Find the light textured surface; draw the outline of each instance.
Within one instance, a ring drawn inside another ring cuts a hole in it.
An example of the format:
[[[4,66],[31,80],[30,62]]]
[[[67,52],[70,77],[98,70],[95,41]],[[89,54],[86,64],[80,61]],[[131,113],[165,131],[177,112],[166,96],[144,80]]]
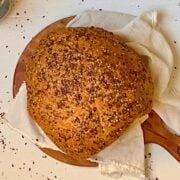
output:
[[[88,0],[84,2],[75,0],[63,1],[56,1],[50,2],[42,0],[36,1],[25,0],[27,1],[14,1],[15,5],[12,10],[10,15],[0,23],[0,42],[1,52],[0,57],[1,61],[0,72],[0,83],[1,85],[0,90],[1,112],[7,111],[9,102],[8,102],[12,97],[11,91],[13,74],[16,63],[20,54],[31,37],[41,30],[42,28],[58,19],[66,16],[75,14],[87,8],[102,9],[118,11],[129,13],[136,15],[140,14],[142,11],[155,8],[160,9],[172,6],[170,13],[164,13],[167,15],[168,19],[161,21],[164,28],[163,32],[166,34],[171,35],[170,43],[173,48],[178,47],[180,40],[178,35],[179,19],[179,1],[165,0],[167,1],[156,1],[153,3],[150,1],[127,1],[118,5],[119,1],[113,0],[106,3],[103,1],[93,1]],[[63,179],[67,180],[72,179],[79,179],[80,176],[83,180],[87,176],[91,179],[111,179],[98,175],[96,170],[92,169],[72,167],[58,163],[50,158],[45,159],[41,159],[42,153],[30,144],[28,143],[27,148],[24,144],[27,140],[18,135],[7,128],[6,125],[1,125],[1,129],[2,133],[1,138],[6,140],[6,144],[5,149],[1,143],[0,162],[0,173],[1,179],[47,179],[47,175],[52,179]],[[166,152],[157,146],[154,145],[149,147],[152,154],[151,158],[148,157],[150,163],[148,168],[151,175],[151,179],[157,177],[160,179],[166,180],[171,179],[178,180],[180,175],[179,172],[179,164]],[[19,148],[16,153],[9,148]],[[33,160],[36,161],[35,166],[31,164]],[[179,57],[179,52],[177,50],[176,57]],[[32,170],[28,170],[31,165]],[[57,178],[53,177],[56,173]],[[15,14],[19,11],[19,15]],[[52,166],[52,170],[48,169]],[[129,177],[122,179],[130,179]],[[14,164],[14,169],[12,166]]]

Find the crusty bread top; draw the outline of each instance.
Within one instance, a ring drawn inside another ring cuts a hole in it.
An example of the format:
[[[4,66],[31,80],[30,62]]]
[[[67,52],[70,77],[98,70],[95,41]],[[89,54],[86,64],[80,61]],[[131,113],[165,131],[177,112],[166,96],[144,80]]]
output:
[[[33,118],[56,145],[66,153],[77,158],[86,158],[97,153],[115,141],[127,128],[136,119],[150,112],[152,105],[153,85],[149,69],[144,63],[141,57],[131,49],[125,45],[112,33],[99,28],[92,27],[88,28],[78,27],[80,28],[59,28],[43,37],[34,53],[27,63],[25,80],[26,80],[28,100],[28,111]]]

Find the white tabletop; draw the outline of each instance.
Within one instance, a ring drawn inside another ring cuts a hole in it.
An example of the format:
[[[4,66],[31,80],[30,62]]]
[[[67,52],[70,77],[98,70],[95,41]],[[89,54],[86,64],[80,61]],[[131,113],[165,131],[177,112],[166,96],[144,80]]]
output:
[[[162,22],[163,27],[168,27],[163,30],[165,34],[172,33],[170,44],[172,46],[177,46],[180,50],[180,35],[177,29],[180,29],[180,7],[179,0],[158,0],[154,1],[148,0],[106,0],[60,0],[14,0],[12,8],[7,17],[0,21],[0,113],[7,112],[9,106],[12,99],[12,89],[13,75],[18,58],[27,44],[35,34],[48,25],[53,22],[67,16],[74,15],[86,9],[98,9],[122,12],[137,15],[141,14],[143,11],[155,9],[162,10],[168,14],[169,19]],[[67,165],[59,162],[45,155],[25,138],[8,128],[6,124],[0,123],[0,180],[8,179],[9,180],[43,180],[48,178],[52,180],[56,179],[60,180],[89,180],[93,179],[98,180],[110,180],[111,178],[100,175],[97,168],[83,168]],[[168,153],[163,149],[156,145],[147,145],[146,148],[147,161],[146,163],[149,179],[153,180],[157,179],[164,180],[180,180],[180,167],[178,162]],[[123,176],[122,179],[132,180],[137,178]],[[175,55],[180,58],[180,52]]]

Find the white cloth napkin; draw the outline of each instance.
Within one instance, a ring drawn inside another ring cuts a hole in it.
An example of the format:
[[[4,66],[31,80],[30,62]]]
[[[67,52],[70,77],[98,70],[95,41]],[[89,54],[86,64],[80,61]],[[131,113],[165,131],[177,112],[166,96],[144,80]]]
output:
[[[173,54],[166,40],[160,32],[156,29],[157,25],[157,12],[149,12],[145,13],[139,17],[135,17],[130,15],[103,11],[102,12],[96,11],[86,11],[75,17],[68,25],[72,27],[81,26],[94,26],[103,28],[121,36],[126,41],[127,45],[135,49],[138,53],[149,57],[149,63],[155,87],[154,99],[153,104],[153,108],[163,119],[167,126],[173,130],[178,134],[180,134],[180,125],[179,121],[180,115],[180,95],[170,83],[172,70],[173,70]],[[144,167],[144,146],[143,135],[140,123],[147,118],[147,115],[134,124],[127,132],[111,145],[90,159],[99,163],[99,168],[102,174],[105,174],[117,178],[124,174],[132,175],[145,180]],[[53,149],[58,149],[49,139],[45,134],[29,116],[26,107],[26,88],[24,83],[8,112],[7,117],[11,127],[28,137],[36,145],[43,147],[50,147]],[[39,138],[39,142],[35,140]]]

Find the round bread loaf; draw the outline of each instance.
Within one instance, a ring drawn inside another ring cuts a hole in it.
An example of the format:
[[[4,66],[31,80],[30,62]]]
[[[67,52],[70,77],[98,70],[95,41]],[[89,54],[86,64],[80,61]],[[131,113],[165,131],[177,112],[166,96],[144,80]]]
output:
[[[60,28],[55,30],[42,38],[36,50],[28,61],[26,69],[25,79],[27,87],[27,107],[30,115],[57,146],[66,153],[76,158],[87,158],[99,152],[116,140],[135,120],[150,112],[152,107],[153,85],[149,69],[138,54],[121,42],[119,38],[111,33],[99,28],[89,27],[91,28],[78,27],[80,28]]]

